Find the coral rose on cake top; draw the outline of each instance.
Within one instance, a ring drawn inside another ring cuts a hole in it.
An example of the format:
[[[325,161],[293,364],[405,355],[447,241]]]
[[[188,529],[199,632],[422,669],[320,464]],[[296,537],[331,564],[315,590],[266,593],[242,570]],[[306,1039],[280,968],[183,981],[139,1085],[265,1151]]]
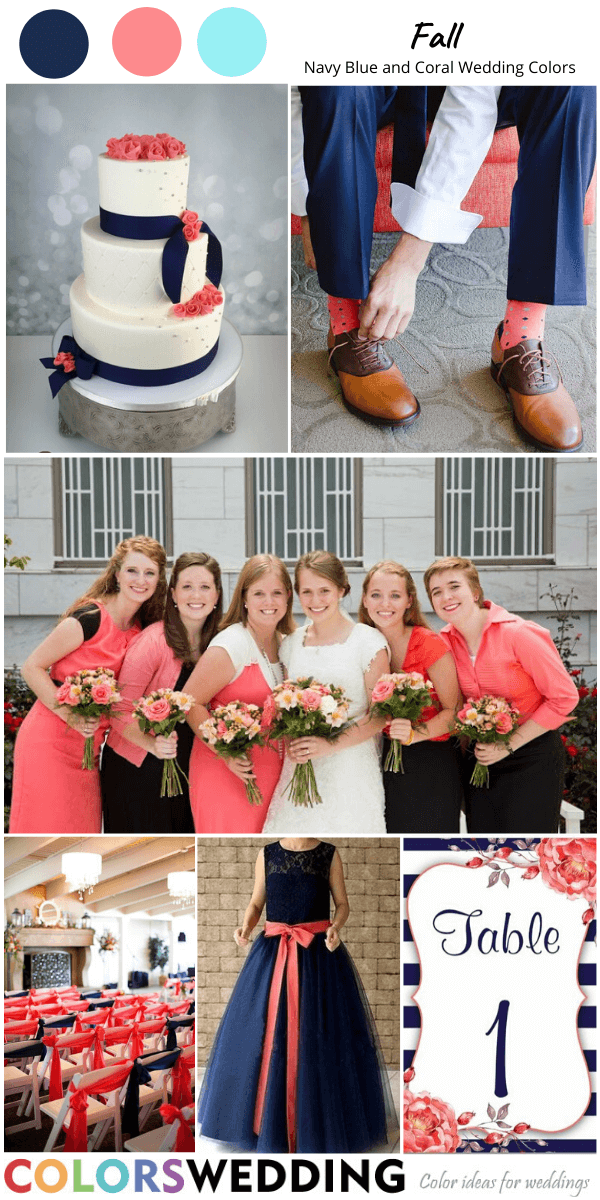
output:
[[[186,150],[185,144],[168,134],[163,133],[154,135],[125,134],[122,138],[110,138],[107,142],[107,153],[110,158],[132,161],[140,160],[155,161],[180,157],[185,154]]]

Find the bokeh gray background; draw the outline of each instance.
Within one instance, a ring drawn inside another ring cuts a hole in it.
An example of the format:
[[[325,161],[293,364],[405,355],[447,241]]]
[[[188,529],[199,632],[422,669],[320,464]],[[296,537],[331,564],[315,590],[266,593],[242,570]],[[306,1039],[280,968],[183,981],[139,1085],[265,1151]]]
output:
[[[80,228],[84,220],[98,213],[97,155],[104,151],[107,139],[129,132],[145,133],[168,132],[184,142],[190,155],[188,206],[205,219],[223,244],[227,315],[242,334],[286,333],[287,322],[287,87],[280,85],[205,85],[132,84],[126,85],[15,85],[7,87],[7,334],[52,334],[68,314],[69,287],[82,270]]]

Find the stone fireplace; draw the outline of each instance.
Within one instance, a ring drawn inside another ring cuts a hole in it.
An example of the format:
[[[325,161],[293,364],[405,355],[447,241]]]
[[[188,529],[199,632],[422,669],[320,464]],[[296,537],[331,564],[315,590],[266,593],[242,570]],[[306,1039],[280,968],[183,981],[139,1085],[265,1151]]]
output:
[[[72,983],[78,986],[85,986],[91,959],[91,950],[94,934],[92,930],[65,929],[57,927],[25,927],[18,932],[22,948],[22,963],[16,965],[13,960],[8,966],[9,973],[8,990],[22,990],[29,987],[52,987]]]

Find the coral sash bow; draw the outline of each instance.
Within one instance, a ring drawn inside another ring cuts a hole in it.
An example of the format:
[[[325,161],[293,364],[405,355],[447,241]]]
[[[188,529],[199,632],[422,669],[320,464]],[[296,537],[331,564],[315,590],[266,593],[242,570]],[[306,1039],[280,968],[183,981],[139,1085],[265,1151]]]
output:
[[[264,937],[280,936],[280,941],[268,1001],[266,1026],[254,1118],[254,1134],[260,1134],[277,1017],[284,976],[286,973],[287,1028],[286,1113],[289,1151],[293,1153],[296,1148],[296,1104],[299,1046],[299,990],[298,945],[308,949],[316,934],[326,932],[330,924],[329,920],[316,921],[293,925],[266,920],[264,930]]]

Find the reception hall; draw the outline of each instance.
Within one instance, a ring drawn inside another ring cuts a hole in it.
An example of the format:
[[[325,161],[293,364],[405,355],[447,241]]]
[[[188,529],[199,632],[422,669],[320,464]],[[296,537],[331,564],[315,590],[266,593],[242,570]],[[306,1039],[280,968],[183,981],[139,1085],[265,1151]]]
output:
[[[195,1018],[195,849],[193,837],[6,837],[5,841],[4,1044],[5,1070],[4,1120],[5,1150],[34,1152],[137,1151],[194,1150]]]

